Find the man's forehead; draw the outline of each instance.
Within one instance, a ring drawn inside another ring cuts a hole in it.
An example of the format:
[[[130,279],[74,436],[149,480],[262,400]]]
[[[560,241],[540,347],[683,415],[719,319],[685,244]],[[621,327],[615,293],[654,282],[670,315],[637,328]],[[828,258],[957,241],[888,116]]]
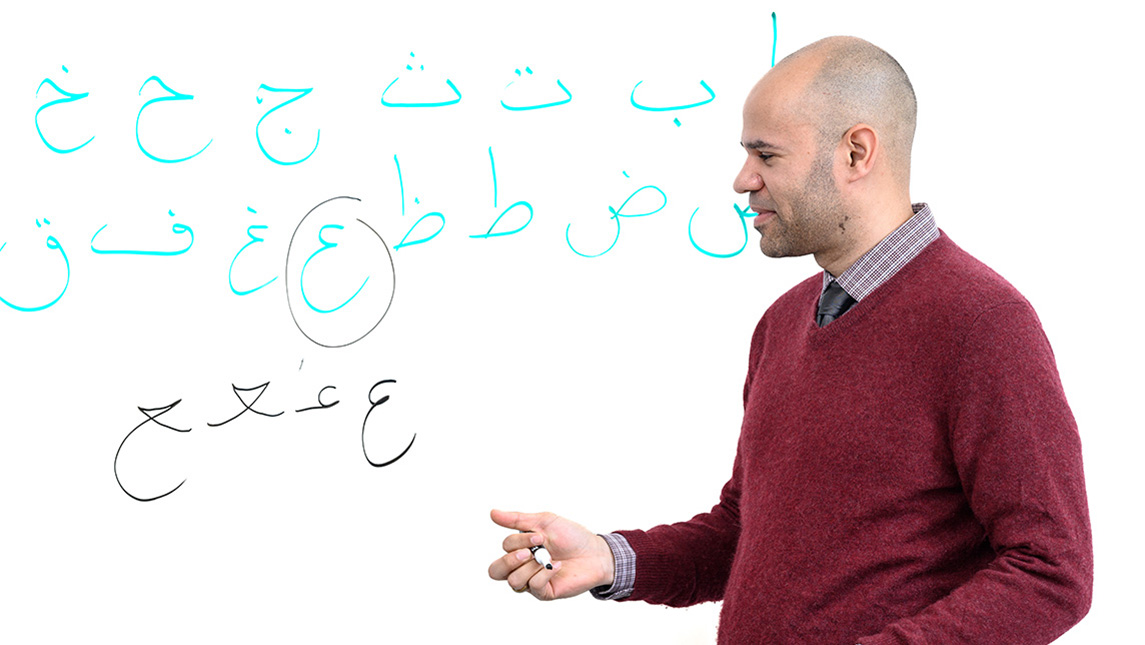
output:
[[[744,103],[741,142],[746,148],[760,149],[766,146],[773,149],[787,149],[801,147],[815,131],[814,115],[808,114],[805,105],[804,92],[814,77],[822,63],[818,56],[809,55],[786,59],[771,69],[753,86]]]
[[[749,112],[766,112],[771,113],[790,110],[797,107],[802,101],[803,93],[807,85],[806,79],[802,75],[789,73],[785,70],[776,69],[772,70],[758,81],[749,92],[745,100],[744,107],[745,114]]]
[[[819,56],[803,55],[781,61],[779,65],[771,68],[757,81],[749,92],[744,107],[745,113],[750,110],[774,112],[795,109],[802,103],[805,92],[824,63]]]
[[[740,143],[746,148],[754,150],[768,149],[777,150],[789,149],[800,146],[817,130],[809,116],[801,113],[797,106],[778,104],[770,101],[765,104],[761,102],[745,105]]]

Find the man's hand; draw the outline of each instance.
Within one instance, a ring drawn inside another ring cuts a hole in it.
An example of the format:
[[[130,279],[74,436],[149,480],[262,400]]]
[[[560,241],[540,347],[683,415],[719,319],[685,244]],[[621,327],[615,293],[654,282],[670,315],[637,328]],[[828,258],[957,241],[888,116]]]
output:
[[[550,513],[531,514],[493,510],[490,515],[493,521],[502,527],[528,532],[510,534],[501,544],[507,553],[493,562],[489,568],[489,576],[495,580],[504,580],[516,591],[527,590],[538,599],[550,600],[575,596],[595,587],[612,584],[614,577],[614,563],[611,549],[602,538],[576,523]],[[536,563],[529,549],[533,546],[545,546],[553,561],[553,568],[549,570]]]

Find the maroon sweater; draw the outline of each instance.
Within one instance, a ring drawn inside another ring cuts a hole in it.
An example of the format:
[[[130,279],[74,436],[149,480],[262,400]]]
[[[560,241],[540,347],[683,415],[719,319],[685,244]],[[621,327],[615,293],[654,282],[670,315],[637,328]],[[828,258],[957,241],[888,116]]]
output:
[[[1089,607],[1092,581],[1091,538],[1077,429],[1060,384],[1051,348],[1029,303],[1008,283],[942,235],[892,278],[826,328],[813,323],[823,279],[817,274],[781,296],[763,316],[753,336],[745,392],[745,414],[732,475],[713,510],[682,523],[622,533],[636,552],[634,599],[677,606],[722,599],[719,642],[828,645],[1049,643],[1083,617]]]

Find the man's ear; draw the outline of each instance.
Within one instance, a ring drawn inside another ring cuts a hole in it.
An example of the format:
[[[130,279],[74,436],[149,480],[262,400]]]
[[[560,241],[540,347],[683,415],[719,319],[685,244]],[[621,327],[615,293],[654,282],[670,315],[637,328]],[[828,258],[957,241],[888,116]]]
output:
[[[842,141],[848,161],[844,174],[848,180],[853,181],[860,179],[870,173],[876,163],[880,150],[880,141],[877,133],[871,125],[860,123],[847,130]]]

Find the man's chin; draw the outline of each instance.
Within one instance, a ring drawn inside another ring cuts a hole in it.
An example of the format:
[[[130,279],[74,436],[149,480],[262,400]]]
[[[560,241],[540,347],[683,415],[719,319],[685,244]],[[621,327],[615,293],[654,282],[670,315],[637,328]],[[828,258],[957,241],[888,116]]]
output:
[[[790,256],[785,249],[780,246],[775,244],[774,241],[770,240],[765,236],[761,236],[759,246],[761,251],[765,256],[773,258],[778,258]]]

